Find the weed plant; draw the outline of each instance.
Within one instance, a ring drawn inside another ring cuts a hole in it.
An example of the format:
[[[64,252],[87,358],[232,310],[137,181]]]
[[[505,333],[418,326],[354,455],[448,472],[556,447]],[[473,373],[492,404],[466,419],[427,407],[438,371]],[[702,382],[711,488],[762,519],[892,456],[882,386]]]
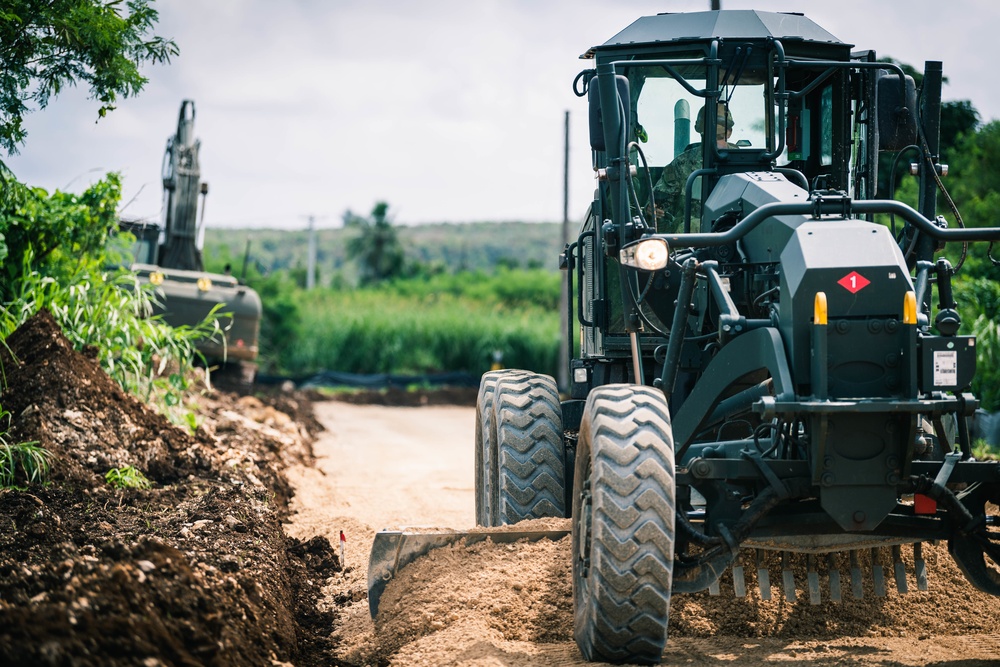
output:
[[[117,489],[149,489],[152,485],[151,481],[139,470],[130,465],[127,465],[120,468],[113,468],[108,471],[105,476],[105,480],[107,484]]]
[[[47,483],[50,470],[49,458],[51,454],[35,442],[11,443],[9,437],[10,413],[0,408],[0,468],[0,487],[7,488],[24,486],[37,483],[42,484]]]

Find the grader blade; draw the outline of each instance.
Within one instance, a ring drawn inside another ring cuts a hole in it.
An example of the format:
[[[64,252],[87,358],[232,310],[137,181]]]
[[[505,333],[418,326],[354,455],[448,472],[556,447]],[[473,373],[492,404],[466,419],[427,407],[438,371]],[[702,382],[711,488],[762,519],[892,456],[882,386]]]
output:
[[[744,568],[742,564],[742,560],[738,559],[732,570],[733,575],[734,595],[740,598],[745,598],[747,594],[744,572]]]
[[[874,590],[876,597],[887,597],[884,569],[879,560],[879,548],[872,548],[871,553]]]
[[[850,551],[850,568],[852,591],[853,598],[858,600],[863,599],[864,595],[863,590],[862,572],[859,563],[859,561],[856,550]]]
[[[448,529],[440,529],[420,531],[405,529],[401,530],[384,530],[376,533],[371,550],[368,572],[368,594],[370,614],[373,619],[377,616],[381,596],[389,582],[409,563],[435,549],[460,543],[468,546],[488,539],[495,543],[509,544],[523,540],[534,542],[544,539],[558,540],[570,534],[568,530],[538,530],[520,531],[484,530],[456,531]]]
[[[771,590],[769,572],[764,562],[763,551],[758,548],[755,553],[755,558],[757,569],[757,574],[759,590],[761,599],[767,601],[771,600]]]
[[[783,587],[786,601],[791,602],[796,602],[796,593],[794,579],[794,575],[791,566],[790,560],[791,556],[788,552],[782,552],[781,558],[782,566],[782,571]]]
[[[807,556],[807,584],[810,600],[810,604],[815,606],[821,604],[821,595],[819,583],[819,575],[816,569],[815,557],[812,553]]]
[[[906,577],[905,567],[902,561],[901,554],[901,547],[895,544],[892,549],[894,576],[898,592],[904,594],[908,592],[908,587]]]
[[[830,597],[833,602],[841,602],[842,598],[841,589],[841,581],[840,572],[837,566],[836,558],[834,554],[830,553],[827,557],[829,581]]]
[[[926,564],[922,554],[922,543],[918,542],[914,544],[915,575],[918,590],[923,591],[928,591],[928,585]]]

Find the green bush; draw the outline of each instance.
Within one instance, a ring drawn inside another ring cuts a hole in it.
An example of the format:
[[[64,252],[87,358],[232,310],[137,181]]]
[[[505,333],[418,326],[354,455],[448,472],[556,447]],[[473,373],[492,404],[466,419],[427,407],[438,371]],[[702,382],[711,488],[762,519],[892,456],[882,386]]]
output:
[[[169,327],[153,314],[154,287],[141,285],[117,253],[122,244],[109,243],[117,226],[116,208],[120,198],[120,180],[116,174],[111,174],[79,195],[57,192],[51,195],[40,189],[18,188],[18,196],[0,201],[0,226],[6,258],[0,261],[0,341],[41,309],[49,310],[74,348],[96,347],[101,367],[125,389],[148,401],[158,388],[170,390],[169,379],[161,377],[168,368],[183,378],[197,357],[196,343],[219,332],[216,311],[194,327]]]

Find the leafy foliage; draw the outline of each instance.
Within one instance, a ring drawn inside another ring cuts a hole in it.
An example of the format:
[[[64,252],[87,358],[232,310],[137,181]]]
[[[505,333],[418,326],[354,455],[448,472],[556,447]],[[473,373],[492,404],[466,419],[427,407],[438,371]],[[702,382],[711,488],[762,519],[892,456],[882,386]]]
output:
[[[57,191],[51,195],[41,188],[23,188],[19,197],[0,202],[0,235],[4,238],[6,258],[0,266],[0,302],[10,301],[25,273],[38,269],[56,280],[67,279],[89,261],[121,261],[116,257],[105,257],[107,240],[117,225],[116,207],[121,195],[121,179],[117,173],[111,173],[79,195]]]
[[[42,189],[28,189],[20,204],[9,201],[0,204],[0,231],[7,240],[9,255],[0,267],[4,279],[0,286],[0,340],[41,309],[49,309],[76,350],[93,345],[103,368],[125,389],[145,399],[170,396],[172,384],[163,374],[170,367],[183,377],[197,356],[197,341],[219,333],[215,310],[204,321],[193,327],[170,327],[152,315],[156,288],[141,284],[116,255],[107,240],[118,222],[115,212],[120,196],[120,180],[113,173],[78,196],[59,192],[49,195]]]
[[[139,72],[141,64],[168,62],[178,51],[175,42],[150,34],[159,16],[151,0],[4,0],[0,5],[0,55],[4,68],[0,81],[0,147],[14,154],[26,136],[22,121],[33,106],[42,109],[67,86],[83,83],[89,87],[90,97],[100,102],[99,117],[114,109],[119,96],[127,98],[139,92],[148,80]]]

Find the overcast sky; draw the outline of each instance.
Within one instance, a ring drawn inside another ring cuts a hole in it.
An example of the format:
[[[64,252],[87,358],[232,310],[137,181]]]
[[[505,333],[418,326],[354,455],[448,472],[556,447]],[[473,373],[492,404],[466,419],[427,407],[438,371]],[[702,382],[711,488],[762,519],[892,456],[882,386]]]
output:
[[[203,180],[211,185],[204,219],[209,227],[303,228],[312,214],[320,227],[337,226],[345,209],[366,214],[377,201],[386,200],[398,223],[563,219],[563,113],[571,111],[570,219],[580,220],[593,190],[584,103],[570,91],[574,75],[592,64],[577,57],[589,47],[602,43],[640,16],[666,11],[701,11],[709,8],[709,0],[422,0],[270,0],[161,0],[158,34],[175,39],[181,53],[169,66],[147,67],[148,85],[137,98],[121,101],[117,110],[96,123],[98,105],[81,90],[70,90],[27,120],[28,139],[19,156],[6,160],[21,180],[46,188],[78,191],[107,171],[123,172],[125,216],[161,220],[160,171],[166,140],[174,132],[181,100],[194,99]],[[944,61],[944,100],[970,100],[986,121],[999,118],[1000,3],[995,0],[843,0],[825,3],[776,0],[722,0],[723,8],[802,12],[843,41],[922,68],[926,60]]]

